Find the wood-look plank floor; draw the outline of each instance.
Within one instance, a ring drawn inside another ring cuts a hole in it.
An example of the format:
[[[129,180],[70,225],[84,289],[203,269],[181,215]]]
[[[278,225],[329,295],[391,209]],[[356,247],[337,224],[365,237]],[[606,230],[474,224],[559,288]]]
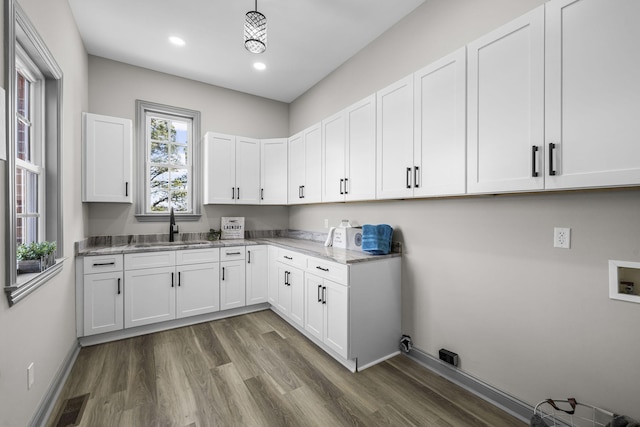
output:
[[[522,422],[417,364],[405,356],[399,356],[353,375],[270,310],[259,312],[85,348],[81,350],[47,425],[54,426],[65,399],[91,393],[79,426],[156,427],[257,426],[525,426]]]

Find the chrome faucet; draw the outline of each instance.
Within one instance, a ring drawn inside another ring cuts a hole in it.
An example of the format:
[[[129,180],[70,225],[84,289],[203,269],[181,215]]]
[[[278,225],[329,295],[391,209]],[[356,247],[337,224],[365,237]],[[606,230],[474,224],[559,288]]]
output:
[[[174,241],[174,234],[175,234],[179,233],[177,224],[176,224],[175,220],[174,211],[171,207],[170,216],[169,239],[169,243]]]

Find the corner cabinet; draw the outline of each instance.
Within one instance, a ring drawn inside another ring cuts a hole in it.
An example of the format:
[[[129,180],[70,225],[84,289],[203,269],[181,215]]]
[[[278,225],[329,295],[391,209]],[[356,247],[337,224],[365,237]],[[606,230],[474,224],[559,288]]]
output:
[[[89,113],[82,113],[83,141],[82,170],[82,202],[105,202],[132,203],[132,120]]]
[[[321,184],[322,180],[321,161],[322,142],[321,137],[321,127],[319,123],[289,138],[289,159],[288,168],[289,172],[288,195],[288,200],[289,204],[315,203],[321,201]]]
[[[469,193],[480,193],[539,190],[544,188],[544,175],[542,169],[544,131],[544,5],[537,8],[468,45],[468,112],[467,189]]]
[[[546,3],[545,95],[545,147],[548,151],[545,181],[545,188],[552,189],[624,186],[640,184],[640,140],[638,136],[638,113],[640,109],[640,82],[637,71],[640,64],[640,52],[637,47],[640,31],[637,21],[640,14],[640,3],[636,0],[554,0]]]

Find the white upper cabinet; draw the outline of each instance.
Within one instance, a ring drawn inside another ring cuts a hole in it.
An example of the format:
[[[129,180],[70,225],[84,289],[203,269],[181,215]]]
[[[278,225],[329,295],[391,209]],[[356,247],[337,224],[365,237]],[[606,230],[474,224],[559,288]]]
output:
[[[545,140],[547,149],[554,143],[554,148],[548,155],[546,189],[634,185],[640,183],[640,134],[638,114],[640,110],[640,81],[638,77],[640,28],[637,21],[640,14],[640,2],[636,0],[556,0],[546,3],[546,105]]]
[[[236,204],[260,204],[260,143],[261,140],[243,137],[236,137],[236,166],[235,170],[236,174],[235,178],[236,186]]]
[[[204,139],[203,153],[204,157],[204,204],[260,204],[260,141],[256,139],[206,132]]]
[[[288,198],[289,204],[313,203],[321,201],[321,183],[322,179],[321,168],[321,127],[319,123],[289,138],[289,185]]]
[[[413,83],[413,74],[377,92],[376,106],[377,112],[376,120],[377,156],[377,186],[376,195],[378,199],[402,198],[411,197],[413,193],[414,178],[413,143],[414,145],[413,128],[414,108],[413,101],[414,92]]]
[[[132,203],[132,120],[87,113],[83,113],[83,159],[82,202],[111,202]]]
[[[203,184],[204,192],[204,204],[235,204],[235,163],[236,159],[235,154],[235,136],[206,132],[204,139],[203,155],[204,161],[204,180]]]
[[[260,171],[261,175],[260,183],[261,181],[260,203],[266,205],[287,205],[287,164],[288,142],[286,138],[279,138],[275,139],[266,139],[261,141],[261,153],[260,157],[261,163]]]
[[[414,196],[422,197],[464,194],[466,189],[466,50],[464,47],[433,63],[414,74],[414,111],[415,115],[414,124]]]
[[[322,201],[329,202],[364,200],[375,200],[376,170],[375,166],[376,152],[376,119],[375,96],[373,95],[322,121],[322,136],[323,140],[322,151]]]
[[[541,6],[468,45],[468,87],[467,192],[472,193],[502,192],[543,189],[544,185],[543,163],[544,151],[544,6]]]

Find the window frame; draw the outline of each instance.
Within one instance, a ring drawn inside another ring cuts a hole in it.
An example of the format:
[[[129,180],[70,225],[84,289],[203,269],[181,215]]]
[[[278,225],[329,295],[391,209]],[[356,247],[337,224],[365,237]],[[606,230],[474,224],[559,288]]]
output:
[[[170,118],[182,119],[191,121],[191,135],[189,159],[190,169],[188,173],[189,178],[188,189],[191,193],[188,203],[192,210],[187,213],[175,212],[175,217],[187,221],[196,221],[200,219],[201,199],[200,191],[201,179],[201,147],[200,112],[184,108],[170,106],[142,100],[136,100],[136,111],[137,165],[136,217],[137,221],[168,221],[170,212],[151,212],[148,208],[147,201],[149,200],[150,188],[149,166],[150,160],[150,146],[147,139],[147,114]]]
[[[7,0],[5,4],[5,32],[6,38],[5,81],[6,95],[5,99],[6,147],[5,210],[6,214],[5,229],[5,291],[10,307],[22,300],[61,271],[63,267],[64,259],[62,185],[62,149],[63,73],[46,45],[16,0]],[[16,132],[16,56],[21,47],[43,76],[43,126],[41,130],[44,141],[42,151],[42,159],[46,162],[42,171],[42,183],[46,182],[46,186],[38,189],[44,195],[41,209],[42,223],[40,240],[56,241],[57,247],[55,265],[40,273],[17,275],[16,262],[16,227],[17,223],[16,202],[16,148],[15,144]]]

